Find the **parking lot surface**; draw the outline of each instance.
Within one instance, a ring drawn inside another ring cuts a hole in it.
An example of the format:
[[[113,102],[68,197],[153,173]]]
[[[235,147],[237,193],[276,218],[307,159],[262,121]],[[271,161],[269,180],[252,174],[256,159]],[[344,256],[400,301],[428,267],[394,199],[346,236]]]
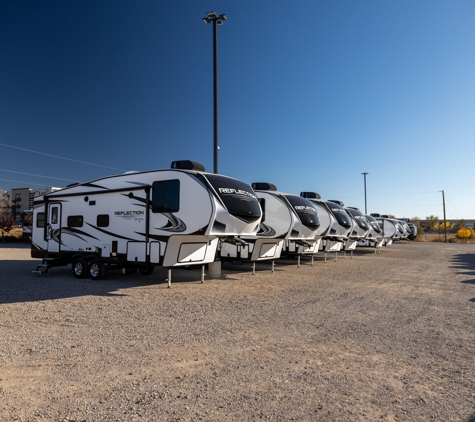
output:
[[[157,268],[151,276],[127,275],[113,270],[102,281],[73,278],[70,267],[55,268],[40,276],[31,273],[40,261],[29,258],[29,249],[22,245],[0,245],[0,421],[72,420],[81,421],[234,421],[270,420],[275,421],[475,421],[475,246],[470,244],[405,243],[394,245],[377,255],[370,250],[357,250],[352,258],[317,258],[313,266],[305,259],[299,269],[295,260],[276,261],[276,272],[270,272],[270,263],[258,263],[256,276],[252,274],[250,265],[224,265],[223,278],[200,282],[200,270],[174,270],[172,288],[167,289],[166,270]]]

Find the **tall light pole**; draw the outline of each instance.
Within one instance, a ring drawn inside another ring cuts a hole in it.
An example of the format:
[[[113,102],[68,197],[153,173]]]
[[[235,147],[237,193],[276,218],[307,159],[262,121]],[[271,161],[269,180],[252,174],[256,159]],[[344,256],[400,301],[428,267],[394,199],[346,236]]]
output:
[[[367,214],[367,202],[366,185],[366,175],[370,173],[365,172],[360,174],[364,175],[364,188],[365,204],[365,214]]]
[[[202,19],[205,24],[213,23],[213,57],[214,101],[214,144],[213,149],[214,173],[217,174],[218,172],[218,152],[219,148],[218,143],[218,57],[218,48],[217,27],[223,25],[223,21],[228,19],[225,14],[218,15],[214,12],[208,12],[206,17]]]

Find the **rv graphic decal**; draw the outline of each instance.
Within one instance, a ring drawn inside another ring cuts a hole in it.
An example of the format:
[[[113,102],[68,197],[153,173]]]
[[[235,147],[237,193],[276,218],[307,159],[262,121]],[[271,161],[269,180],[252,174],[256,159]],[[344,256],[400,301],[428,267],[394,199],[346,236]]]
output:
[[[120,235],[116,233],[111,232],[90,224],[89,223],[85,223],[87,224],[91,227],[103,233],[115,238],[127,240],[134,240],[134,239]],[[143,237],[145,237],[145,234],[142,234]]]
[[[238,199],[248,201],[257,201],[257,197],[254,195],[246,191],[238,189],[230,188],[219,188],[219,190],[220,194],[233,196]]]
[[[62,245],[64,245],[60,239],[61,229],[52,229],[51,225],[48,224],[48,235],[49,239]]]
[[[276,234],[275,230],[271,227],[261,222],[259,228],[259,232],[258,230],[257,236],[264,236],[271,237],[276,235]]]
[[[186,230],[186,226],[184,222],[182,220],[175,216],[171,213],[161,213],[169,220],[166,225],[158,229],[161,230],[171,232],[182,232]]]
[[[144,204],[146,203],[146,199],[144,198],[139,197],[129,193],[130,194],[122,194],[122,195],[131,199],[133,199],[137,201],[142,202]],[[137,204],[133,204],[136,205],[140,206],[144,206],[146,205]]]
[[[84,237],[88,237],[92,238],[96,240],[100,240],[88,233],[81,230],[70,228],[61,228],[61,233],[65,235],[69,235],[80,239],[84,241]]]

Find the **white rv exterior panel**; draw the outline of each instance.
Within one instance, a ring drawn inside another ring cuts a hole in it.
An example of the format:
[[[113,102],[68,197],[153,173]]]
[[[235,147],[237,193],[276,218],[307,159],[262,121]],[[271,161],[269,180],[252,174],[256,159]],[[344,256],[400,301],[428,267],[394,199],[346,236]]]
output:
[[[146,242],[128,242],[127,245],[127,261],[132,262],[137,262],[142,263],[146,262],[147,255],[146,250],[147,250],[147,246]]]
[[[218,239],[211,236],[172,236],[169,241],[166,248],[163,264],[164,267],[182,266],[192,264],[205,264],[213,262],[215,259],[215,255],[218,244]],[[182,245],[186,245],[182,252]],[[205,239],[206,243],[203,242]]]

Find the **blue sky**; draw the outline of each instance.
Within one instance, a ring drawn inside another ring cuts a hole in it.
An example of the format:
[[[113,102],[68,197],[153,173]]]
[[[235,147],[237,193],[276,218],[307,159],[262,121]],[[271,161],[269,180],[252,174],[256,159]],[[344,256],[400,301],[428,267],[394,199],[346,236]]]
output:
[[[200,21],[209,10],[227,14],[228,20],[219,29],[219,172],[248,182],[269,181],[285,192],[317,191],[326,199],[338,199],[364,210],[363,172],[367,172],[368,211],[420,218],[433,214],[442,217],[442,189],[447,199],[447,218],[475,218],[475,200],[470,183],[474,179],[475,131],[475,1],[406,0],[389,1],[224,1],[53,1],[44,2],[32,1],[4,1],[0,6],[0,190],[18,187],[64,186],[73,181],[86,181],[130,170],[146,170],[169,167],[172,160],[191,159],[203,163],[209,172],[213,169],[212,27]]]

